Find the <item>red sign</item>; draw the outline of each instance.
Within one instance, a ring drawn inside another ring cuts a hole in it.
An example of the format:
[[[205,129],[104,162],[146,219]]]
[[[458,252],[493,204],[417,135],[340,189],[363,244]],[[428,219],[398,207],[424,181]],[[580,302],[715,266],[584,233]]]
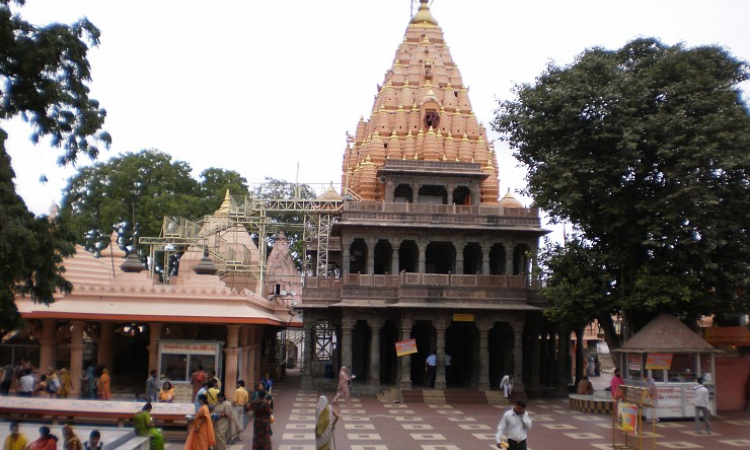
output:
[[[415,339],[409,339],[409,340],[397,342],[395,344],[396,352],[398,357],[404,356],[417,353],[417,347]]]
[[[669,370],[671,367],[673,357],[673,353],[649,353],[648,356],[645,368],[647,369],[660,370]]]
[[[723,345],[746,346],[750,346],[750,330],[744,327],[738,326],[732,327],[710,327],[705,329],[705,338],[707,342],[713,345]]]

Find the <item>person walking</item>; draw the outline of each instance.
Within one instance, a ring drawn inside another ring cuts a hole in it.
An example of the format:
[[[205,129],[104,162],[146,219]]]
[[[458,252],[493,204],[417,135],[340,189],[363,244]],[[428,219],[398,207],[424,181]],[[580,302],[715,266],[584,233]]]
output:
[[[233,402],[234,406],[237,416],[241,418],[242,427],[243,429],[247,426],[248,420],[248,414],[244,411],[250,400],[249,392],[245,388],[245,383],[242,379],[237,382],[238,386],[236,390],[233,398]]]
[[[341,416],[328,403],[327,396],[321,395],[316,406],[315,415],[316,426],[315,426],[316,450],[333,450],[333,434],[335,425]]]
[[[437,356],[435,352],[436,351],[432,351],[426,359],[425,364],[425,371],[428,372],[429,382],[429,388],[434,390],[436,377],[437,360]]]
[[[235,413],[233,405],[227,400],[223,391],[218,393],[218,402],[212,411],[212,415],[215,419],[214,425],[215,439],[216,443],[213,450],[226,450],[228,444],[231,445],[238,439],[243,429],[243,427]]]
[[[253,430],[252,450],[271,450],[272,446],[271,439],[272,434],[273,412],[266,398],[266,390],[258,392],[257,398],[250,403],[250,409],[254,415]]]
[[[80,440],[77,436],[70,424],[67,424],[62,427],[63,443],[63,450],[82,450],[83,448],[82,442]]]
[[[513,387],[513,383],[512,374],[508,373],[503,378],[500,383],[500,389],[502,390],[503,394],[506,399],[510,399],[512,395]]]
[[[503,435],[507,440],[509,450],[527,450],[527,442],[528,433],[532,427],[532,422],[530,416],[526,411],[527,403],[526,399],[519,399],[513,408],[504,413],[498,425],[496,435],[496,444],[498,448],[503,448]]]
[[[58,438],[54,435],[50,433],[50,429],[46,426],[39,427],[39,438],[31,443],[28,448],[28,450],[57,450]]]
[[[344,397],[344,398],[348,407],[350,404],[350,383],[352,379],[357,378],[354,375],[350,376],[346,373],[346,366],[342,366],[340,370],[339,377],[339,381],[336,394],[333,399],[333,403],[337,403],[340,397]]]
[[[88,366],[86,373],[82,377],[82,393],[81,397],[84,399],[97,399],[97,386],[95,374],[95,368],[92,366]]]
[[[159,390],[157,375],[157,370],[151,370],[149,376],[147,379],[145,389],[147,401],[151,403],[156,403]]]
[[[698,386],[694,387],[695,416],[696,432],[700,434],[703,432],[700,429],[700,415],[702,415],[705,423],[705,430],[708,434],[712,434],[710,423],[709,396],[709,392],[703,383],[704,381],[702,377],[697,378]]]

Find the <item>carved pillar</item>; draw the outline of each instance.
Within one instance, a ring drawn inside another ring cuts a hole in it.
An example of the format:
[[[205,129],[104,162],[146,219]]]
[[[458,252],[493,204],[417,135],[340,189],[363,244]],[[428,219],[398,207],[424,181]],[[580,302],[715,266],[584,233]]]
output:
[[[97,345],[97,363],[105,366],[109,368],[113,368],[113,350],[112,346],[114,334],[115,324],[114,322],[100,322],[100,333]],[[158,364],[151,365],[151,354],[149,354],[149,370],[157,370]],[[157,341],[157,354],[158,352],[158,339]]]
[[[351,239],[346,239],[342,241],[342,277],[350,272],[350,253]]]
[[[479,370],[478,389],[484,391],[490,390],[490,382],[489,373],[490,367],[489,342],[488,338],[489,332],[495,324],[490,318],[482,318],[475,323],[479,331]]]
[[[418,273],[424,274],[426,269],[426,249],[428,244],[425,240],[421,239],[417,241],[417,245],[419,254],[418,259]]]
[[[433,321],[436,331],[436,347],[437,365],[435,385],[435,389],[443,390],[447,388],[445,368],[445,333],[448,326],[448,318],[445,316],[439,316]]]
[[[391,263],[391,273],[396,275],[400,273],[399,260],[399,252],[401,241],[401,239],[395,239],[391,241],[392,254]]]
[[[513,269],[513,265],[515,248],[515,243],[511,241],[504,243],[506,253],[506,275],[514,275]]]
[[[149,323],[149,343],[148,347],[149,357],[149,362],[148,373],[152,370],[157,370],[158,366],[158,346],[161,335],[163,324],[156,322],[154,323]],[[111,370],[112,366],[106,366]],[[104,331],[103,327],[101,331]]]
[[[55,334],[57,321],[53,319],[43,319],[41,332],[38,338],[40,346],[40,353],[39,368],[44,369],[51,367],[56,368],[56,345]]]
[[[70,375],[73,386],[70,398],[77,398],[81,391],[81,380],[83,368],[83,350],[84,346],[83,341],[83,331],[85,323],[81,321],[73,321],[71,324],[71,342],[69,345],[71,355],[70,364]],[[112,369],[110,366],[108,369]]]
[[[457,240],[459,241],[455,241],[456,256],[455,273],[459,275],[464,275],[464,253],[465,241]]]
[[[403,390],[409,390],[412,388],[411,371],[411,355],[400,356],[400,367],[401,375],[399,383],[399,387]],[[403,341],[411,339],[411,332],[413,325],[413,319],[409,316],[405,316],[401,318],[401,341]]]
[[[356,320],[348,313],[344,311],[341,323],[342,344],[341,351],[341,365],[347,367],[350,373],[352,366],[352,335],[353,329],[356,324]]]
[[[227,399],[233,398],[236,388],[236,384],[238,377],[238,360],[239,350],[238,346],[240,325],[232,324],[234,325],[227,325],[227,336],[226,347],[224,348],[225,358],[225,368],[223,388]]]
[[[523,332],[524,324],[523,320],[519,320],[512,323],[514,339],[513,344],[513,366],[515,390],[518,392],[523,392],[524,367],[523,362]]]
[[[238,367],[238,374],[239,380],[245,381],[246,387],[248,384],[248,372],[249,374],[248,366],[248,353],[249,349],[248,340],[248,326],[242,326],[239,331],[239,354],[241,355],[240,362],[240,367]]]
[[[367,322],[371,330],[370,355],[370,370],[368,383],[373,386],[380,386],[380,331],[383,320],[379,317],[373,317],[368,319]]]
[[[491,244],[487,243],[481,243],[482,259],[482,275],[488,275],[491,273],[490,268],[490,256]]]
[[[304,389],[311,389],[314,387],[313,374],[313,365],[315,350],[313,339],[314,335],[315,323],[312,321],[305,321],[304,326],[304,343],[302,368],[301,387]]]
[[[377,242],[375,237],[369,236],[365,240],[367,247],[367,251],[366,274],[374,274],[374,269],[375,247]]]

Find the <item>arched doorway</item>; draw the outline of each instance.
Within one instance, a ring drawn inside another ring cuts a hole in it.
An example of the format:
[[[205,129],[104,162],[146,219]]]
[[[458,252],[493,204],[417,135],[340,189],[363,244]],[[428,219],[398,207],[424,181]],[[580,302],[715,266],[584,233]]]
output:
[[[381,385],[395,385],[398,380],[398,358],[395,349],[395,344],[399,339],[399,331],[395,322],[389,319],[380,330],[380,379]]]
[[[455,266],[455,249],[452,243],[448,242],[430,242],[426,249],[425,258],[425,273],[431,273],[446,274],[450,272],[454,272]]]
[[[368,372],[370,357],[370,344],[372,335],[365,321],[357,321],[352,333],[352,366],[350,369],[350,374],[356,374],[358,379],[365,380],[369,378],[369,370]]]
[[[445,339],[446,345],[446,353],[451,355],[452,361],[451,380],[446,380],[449,387],[464,388],[475,386],[479,375],[475,367],[478,360],[479,346],[478,348],[479,338],[478,331],[472,322],[453,322],[446,331],[446,335]]]
[[[490,384],[492,388],[498,387],[504,375],[514,372],[513,367],[513,338],[512,329],[506,324],[502,324],[496,323],[494,327],[488,332],[489,346],[489,374]]]
[[[378,240],[374,249],[374,274],[380,274],[393,273],[391,266],[392,259],[391,257],[392,251],[390,243],[386,240]]]
[[[367,245],[364,240],[360,238],[353,241],[351,245],[350,250],[349,273],[357,274],[358,273],[367,273],[367,266],[368,250]]]
[[[419,250],[414,240],[404,240],[400,246],[399,251],[399,265],[400,271],[413,272],[417,272],[418,268]]]
[[[464,251],[464,274],[474,274],[481,273],[482,269],[482,252],[478,243],[472,243],[465,244]]]
[[[428,387],[429,380],[425,368],[425,362],[428,355],[435,350],[436,336],[436,332],[430,321],[418,320],[414,325],[412,329],[411,335],[416,341],[418,352],[411,355],[411,378],[413,386]]]
[[[403,184],[397,186],[394,191],[394,203],[413,203],[413,195],[411,187],[408,185]]]
[[[469,188],[464,186],[460,186],[453,191],[452,195],[453,199],[453,203],[458,205],[469,206],[472,204],[472,199],[471,192]]]

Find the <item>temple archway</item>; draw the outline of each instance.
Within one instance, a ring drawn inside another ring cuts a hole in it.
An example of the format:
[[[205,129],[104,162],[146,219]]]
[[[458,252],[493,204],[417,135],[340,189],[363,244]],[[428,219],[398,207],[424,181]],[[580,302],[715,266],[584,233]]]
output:
[[[472,322],[452,322],[446,331],[446,335],[445,339],[446,345],[445,352],[451,355],[452,359],[451,380],[446,380],[449,387],[464,388],[475,386],[478,373],[474,366],[478,364],[479,345],[479,337],[477,329]]]
[[[411,337],[416,340],[418,352],[411,355],[411,378],[413,386],[417,386],[428,387],[429,382],[429,378],[425,369],[425,363],[427,358],[431,352],[435,351],[436,335],[435,329],[430,321],[418,320],[412,328]]]
[[[380,330],[380,379],[381,385],[396,385],[398,378],[398,358],[395,349],[395,344],[399,339],[399,331],[395,322],[389,319]]]

